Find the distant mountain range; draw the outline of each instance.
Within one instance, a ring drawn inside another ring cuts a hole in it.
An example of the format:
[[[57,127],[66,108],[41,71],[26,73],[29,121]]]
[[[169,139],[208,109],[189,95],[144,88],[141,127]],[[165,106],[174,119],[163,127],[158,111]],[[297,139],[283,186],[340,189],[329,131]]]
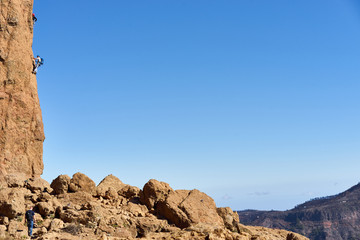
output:
[[[299,233],[313,240],[360,240],[360,183],[345,191],[337,195],[314,199],[297,206],[293,209],[286,211],[262,211],[252,210],[238,211],[240,222],[247,225],[262,226],[272,228],[277,228],[284,229]]]

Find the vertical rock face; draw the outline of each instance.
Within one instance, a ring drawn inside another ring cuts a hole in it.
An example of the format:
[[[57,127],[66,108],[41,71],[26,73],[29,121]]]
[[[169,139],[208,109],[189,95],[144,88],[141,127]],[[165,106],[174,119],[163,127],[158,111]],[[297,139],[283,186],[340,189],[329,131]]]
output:
[[[43,170],[42,151],[43,147],[44,135],[41,111],[38,97],[36,77],[32,72],[32,59],[33,55],[32,48],[33,31],[32,18],[33,0],[1,0],[0,3],[0,176],[2,177],[7,174],[20,174],[28,177],[41,175]]]

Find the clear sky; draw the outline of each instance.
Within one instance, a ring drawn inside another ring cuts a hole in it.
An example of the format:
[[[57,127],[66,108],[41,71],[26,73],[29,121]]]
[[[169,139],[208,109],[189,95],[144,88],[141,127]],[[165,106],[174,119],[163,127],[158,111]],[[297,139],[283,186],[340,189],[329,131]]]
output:
[[[39,70],[37,79],[46,137],[44,144],[44,178],[50,182],[60,174],[72,175],[80,170],[98,183],[108,174],[113,174],[124,182],[141,188],[151,178],[167,182],[175,189],[198,189],[213,197],[218,206],[230,206],[233,210],[252,209],[288,209],[311,198],[332,195],[343,191],[359,182],[360,156],[360,6],[356,0],[154,0],[108,0],[104,1],[86,0],[35,0],[34,11],[39,21],[35,25],[33,50],[46,60]]]

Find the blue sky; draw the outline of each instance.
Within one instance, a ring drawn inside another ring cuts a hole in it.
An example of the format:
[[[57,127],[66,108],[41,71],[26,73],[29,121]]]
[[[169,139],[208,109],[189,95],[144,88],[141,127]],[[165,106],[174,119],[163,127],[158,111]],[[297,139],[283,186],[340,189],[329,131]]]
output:
[[[175,189],[198,189],[213,197],[218,206],[229,206],[235,210],[250,209],[288,209],[311,198],[335,194],[345,190],[358,182],[360,131],[359,61],[360,51],[360,6],[355,0],[283,1],[252,0],[222,1],[207,0],[101,1],[60,1],[36,0],[34,8],[38,21],[35,27],[33,49],[35,55],[40,54],[46,61],[38,73],[38,89],[45,127],[44,160],[45,168],[43,177],[50,182],[60,174],[72,175],[80,170],[98,183],[108,174],[113,174],[128,184],[141,187],[151,178],[167,182]]]

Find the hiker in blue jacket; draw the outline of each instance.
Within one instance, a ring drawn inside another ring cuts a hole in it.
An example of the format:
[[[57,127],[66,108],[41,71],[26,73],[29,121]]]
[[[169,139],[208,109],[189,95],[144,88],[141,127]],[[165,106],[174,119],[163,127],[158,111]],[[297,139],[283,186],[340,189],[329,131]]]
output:
[[[34,212],[32,207],[30,207],[30,209],[26,211],[25,216],[26,221],[27,221],[28,230],[28,234],[31,238],[32,236],[32,232],[34,224],[34,221],[35,217],[34,218],[35,213],[36,212]]]

